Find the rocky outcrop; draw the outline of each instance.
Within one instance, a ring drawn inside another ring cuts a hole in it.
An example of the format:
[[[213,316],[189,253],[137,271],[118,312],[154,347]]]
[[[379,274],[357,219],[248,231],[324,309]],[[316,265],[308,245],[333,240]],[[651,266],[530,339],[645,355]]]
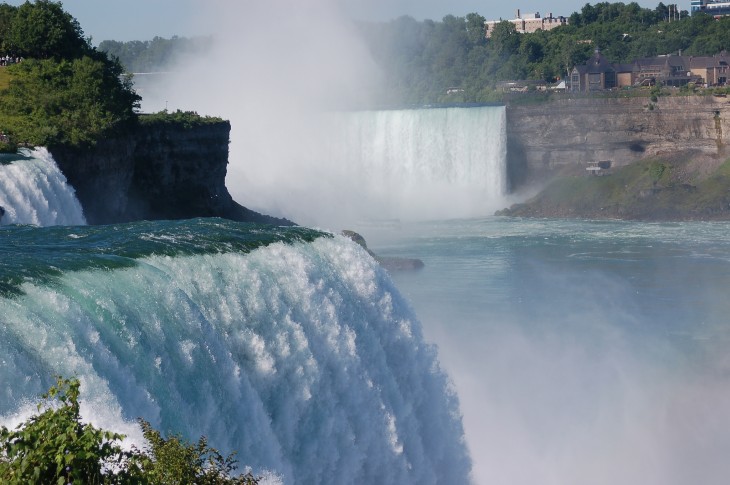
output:
[[[401,271],[418,270],[423,268],[424,264],[422,260],[415,258],[389,257],[378,256],[367,247],[367,243],[363,236],[356,232],[351,230],[342,230],[342,235],[347,237],[365,249],[381,266],[390,271]]]
[[[227,121],[213,123],[203,123],[190,127],[172,123],[156,123],[139,125],[127,133],[99,141],[93,148],[82,150],[59,147],[50,149],[54,158],[69,182],[75,189],[89,224],[105,224],[147,219],[177,219],[199,217],[222,217],[235,220],[290,225],[290,221],[263,215],[241,206],[233,200],[225,185],[227,168],[230,125]]]
[[[707,96],[659,97],[654,103],[648,98],[587,98],[554,100],[548,103],[533,105],[507,105],[507,143],[508,175],[513,189],[542,183],[559,174],[584,172],[589,161],[611,160],[615,166],[623,166],[653,155],[690,151],[707,155],[722,155],[730,143],[730,98]]]

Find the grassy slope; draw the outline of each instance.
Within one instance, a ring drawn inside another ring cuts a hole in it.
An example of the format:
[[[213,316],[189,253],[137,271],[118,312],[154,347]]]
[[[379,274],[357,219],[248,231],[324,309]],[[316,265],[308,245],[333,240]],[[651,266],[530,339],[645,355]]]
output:
[[[499,214],[534,217],[557,217],[612,218],[650,220],[685,220],[730,219],[730,158],[715,169],[702,175],[691,167],[689,159],[670,159],[652,158],[614,170],[611,175],[597,177],[587,176],[559,178],[552,182],[537,196],[523,204],[516,205]]]
[[[8,86],[10,81],[10,77],[5,66],[0,66],[0,89],[6,89]]]

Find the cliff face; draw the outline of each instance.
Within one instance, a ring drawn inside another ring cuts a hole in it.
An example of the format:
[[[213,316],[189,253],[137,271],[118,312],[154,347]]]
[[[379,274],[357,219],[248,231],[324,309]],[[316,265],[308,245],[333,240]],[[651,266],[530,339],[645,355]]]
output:
[[[646,98],[595,99],[566,99],[534,106],[507,106],[508,173],[513,189],[544,181],[559,173],[584,173],[589,161],[611,160],[614,166],[623,166],[653,155],[692,151],[712,156],[723,154],[730,143],[730,98],[693,96],[689,97],[660,97],[655,103]]]
[[[269,217],[247,209],[234,202],[225,185],[225,178],[227,170],[230,126],[228,122],[202,124],[189,128],[174,124],[157,123],[141,125],[128,134],[99,141],[91,150],[76,150],[55,147],[51,151],[61,170],[75,189],[89,224],[105,224],[146,219],[175,219],[199,217],[223,217],[240,221],[262,222],[278,224],[292,224],[286,220]]]

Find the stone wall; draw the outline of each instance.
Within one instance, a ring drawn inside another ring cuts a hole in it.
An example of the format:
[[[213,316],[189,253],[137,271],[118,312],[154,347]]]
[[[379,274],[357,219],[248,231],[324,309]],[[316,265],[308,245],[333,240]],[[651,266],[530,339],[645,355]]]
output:
[[[654,103],[648,98],[618,98],[606,99],[592,98],[562,99],[535,105],[507,105],[508,171],[512,188],[517,189],[526,185],[538,184],[560,173],[583,171],[590,161],[611,160],[615,166],[621,166],[649,156],[682,151],[692,151],[708,155],[723,155],[730,144],[730,98],[706,96],[661,97]]]

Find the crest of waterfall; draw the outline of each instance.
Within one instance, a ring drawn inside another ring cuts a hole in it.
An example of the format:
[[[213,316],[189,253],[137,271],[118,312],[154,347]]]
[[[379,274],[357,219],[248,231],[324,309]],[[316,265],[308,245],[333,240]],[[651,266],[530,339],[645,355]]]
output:
[[[44,148],[21,149],[19,154],[0,159],[0,206],[5,212],[0,218],[0,224],[29,224],[41,226],[64,225],[81,225],[86,224],[81,205],[75,196],[75,192],[59,169],[49,152]]]

